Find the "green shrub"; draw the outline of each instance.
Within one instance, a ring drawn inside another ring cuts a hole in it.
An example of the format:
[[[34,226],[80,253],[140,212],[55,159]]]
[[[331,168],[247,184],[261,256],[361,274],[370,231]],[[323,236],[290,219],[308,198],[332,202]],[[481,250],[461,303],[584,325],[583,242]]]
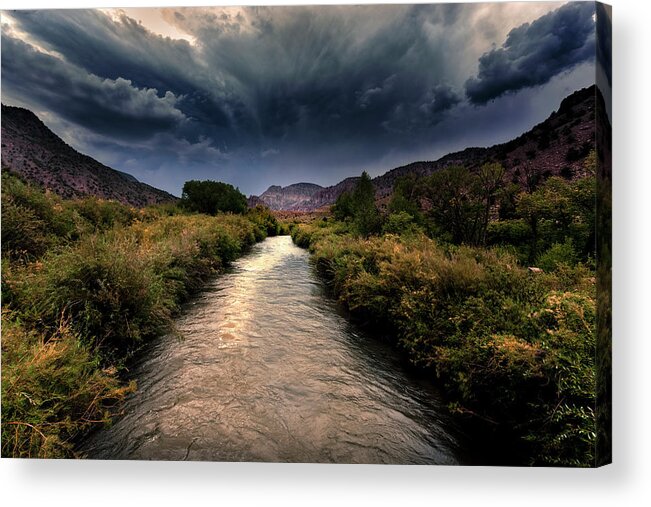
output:
[[[557,269],[562,264],[569,266],[574,266],[578,261],[578,256],[571,238],[567,238],[564,243],[554,243],[551,247],[538,257],[537,266],[546,271],[552,271]]]
[[[64,200],[52,193],[43,191],[37,187],[26,183],[4,170],[2,177],[2,256],[16,260],[31,261],[40,257],[51,248],[66,245],[94,232],[105,231],[117,226],[127,226],[141,219],[148,220],[157,219],[170,214],[179,209],[173,203],[140,210],[114,201],[107,201],[91,196],[80,199]]]
[[[351,191],[345,191],[338,196],[335,203],[332,207],[332,212],[335,219],[342,221],[353,218],[355,214],[355,209],[353,197]]]
[[[8,197],[3,196],[1,204],[2,222],[2,255],[14,259],[33,259],[42,255],[52,246],[53,242],[45,222],[37,216],[35,210],[18,204]]]
[[[138,255],[137,243],[133,237],[109,237],[93,235],[72,248],[61,253],[46,256],[40,266],[28,271],[12,292],[12,303],[20,312],[27,322],[47,333],[55,330],[62,316],[70,320],[73,328],[90,345],[100,346],[109,355],[114,348],[122,351],[131,349],[149,329],[164,324],[167,313],[159,310],[163,288],[153,273],[151,261],[144,255]]]
[[[138,210],[115,201],[109,201],[103,200],[94,196],[89,196],[78,200],[66,201],[65,205],[70,209],[75,211],[86,220],[93,230],[106,230],[118,225],[129,225],[139,218],[140,214]]]
[[[267,207],[258,205],[256,207],[249,210],[246,217],[248,218],[259,226],[261,233],[263,232],[266,236],[277,236],[284,232],[281,224]],[[265,238],[261,237],[260,240]]]
[[[416,223],[412,215],[404,211],[392,213],[387,217],[381,231],[385,234],[410,235],[422,232],[422,230]]]
[[[44,254],[51,247],[78,238],[83,228],[83,220],[73,211],[64,206],[64,202],[54,194],[46,193],[35,187],[31,186],[5,171],[2,171],[2,255],[12,259],[33,260]]]
[[[503,220],[490,222],[487,229],[488,245],[502,244],[521,245],[527,242],[531,233],[529,225],[523,219],[513,219],[509,220]]]

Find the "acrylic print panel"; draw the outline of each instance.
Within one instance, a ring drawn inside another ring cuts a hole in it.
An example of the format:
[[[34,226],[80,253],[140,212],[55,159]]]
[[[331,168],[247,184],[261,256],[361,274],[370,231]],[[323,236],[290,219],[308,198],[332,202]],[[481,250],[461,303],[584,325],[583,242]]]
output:
[[[2,12],[2,457],[474,465],[598,466],[610,462],[611,10],[594,2],[58,10],[15,10]]]

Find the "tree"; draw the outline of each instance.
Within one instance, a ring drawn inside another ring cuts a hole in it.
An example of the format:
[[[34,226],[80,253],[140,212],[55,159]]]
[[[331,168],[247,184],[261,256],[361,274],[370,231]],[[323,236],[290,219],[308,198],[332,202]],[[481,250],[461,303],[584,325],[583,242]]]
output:
[[[594,255],[594,225],[595,221],[594,208],[596,185],[594,177],[583,178],[574,182],[569,182],[559,177],[554,176],[545,181],[539,188],[532,193],[522,193],[518,201],[517,208],[518,214],[528,222],[531,232],[531,243],[529,255],[529,262],[535,262],[540,252],[556,243],[563,244],[569,238],[584,258],[590,255]]]
[[[266,236],[275,236],[281,234],[283,228],[269,208],[258,203],[254,208],[248,210],[247,215],[248,218],[263,228],[266,232]]]
[[[419,204],[421,182],[419,177],[412,172],[402,177],[398,178],[394,185],[392,196],[390,201],[388,207],[390,213],[398,213],[405,212],[412,216],[418,223],[422,222],[422,215]]]
[[[483,221],[480,234],[480,243],[486,245],[486,232],[490,217],[490,211],[495,202],[496,198],[503,187],[505,171],[501,164],[495,163],[488,163],[481,166],[478,173],[478,177],[480,186],[481,196],[484,202],[484,212]]]
[[[348,191],[345,191],[338,196],[335,203],[332,208],[333,215],[336,220],[344,221],[347,219],[354,217],[354,210],[352,193]]]
[[[483,195],[479,178],[464,167],[458,166],[452,166],[435,173],[425,179],[426,189],[426,196],[431,206],[428,214],[434,225],[435,234],[455,243],[479,244],[483,236],[482,227],[484,223],[485,206],[482,197]]]
[[[191,180],[184,184],[181,201],[181,205],[190,210],[213,215],[219,212],[245,213],[247,209],[247,201],[245,196],[236,188],[229,184],[208,180],[203,181]]]
[[[365,236],[379,232],[381,225],[381,217],[375,203],[375,192],[371,178],[365,170],[356,185],[352,193],[352,205],[355,228],[360,235]]]

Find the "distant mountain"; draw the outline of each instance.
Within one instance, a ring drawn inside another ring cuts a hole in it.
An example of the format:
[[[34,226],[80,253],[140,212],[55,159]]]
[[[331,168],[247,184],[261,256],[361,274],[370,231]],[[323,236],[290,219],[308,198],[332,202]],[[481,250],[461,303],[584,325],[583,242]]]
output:
[[[359,178],[359,176],[347,178],[335,185],[323,188],[314,194],[308,203],[303,203],[304,209],[309,211],[321,208],[333,204],[336,200],[338,196],[347,191],[351,191],[355,186]]]
[[[114,200],[137,207],[177,200],[177,198],[168,193],[141,182],[131,175],[118,171],[74,150],[49,129],[34,113],[26,109],[3,105],[1,121],[1,161],[2,167],[65,198],[73,198],[92,195],[109,200]]]
[[[301,210],[311,202],[314,195],[324,188],[319,185],[308,183],[298,183],[283,187],[274,185],[269,187],[264,193],[259,196],[251,196],[249,199],[249,204],[254,206],[259,203],[263,204],[274,210]]]
[[[472,170],[488,162],[498,162],[505,168],[511,181],[525,187],[533,176],[548,177],[552,175],[559,175],[569,179],[579,178],[585,175],[584,160],[590,150],[594,149],[596,132],[595,109],[596,98],[598,93],[594,85],[574,92],[562,101],[558,110],[554,112],[545,120],[517,138],[505,143],[486,148],[468,148],[462,151],[449,154],[435,161],[414,162],[391,170],[373,179],[377,199],[381,206],[386,204],[397,179],[408,174],[427,175],[453,165],[462,165]],[[354,187],[357,178],[350,177],[335,185],[319,189],[307,199],[292,202],[291,207],[284,207],[279,200],[273,209],[311,211],[333,204],[341,193]],[[260,198],[266,202],[263,194]]]

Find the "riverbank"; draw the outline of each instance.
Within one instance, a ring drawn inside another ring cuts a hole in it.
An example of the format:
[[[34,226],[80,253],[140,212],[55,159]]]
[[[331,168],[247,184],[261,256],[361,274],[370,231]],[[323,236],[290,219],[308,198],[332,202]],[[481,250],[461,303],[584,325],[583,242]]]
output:
[[[583,266],[562,267],[550,273],[532,273],[520,266],[516,258],[502,249],[475,248],[440,244],[421,234],[372,236],[366,239],[353,236],[345,223],[322,221],[309,225],[297,225],[291,233],[295,243],[310,250],[313,263],[336,297],[358,321],[382,330],[415,366],[430,372],[430,378],[444,389],[451,410],[487,435],[502,440],[494,446],[505,448],[511,464],[593,466],[595,461],[595,288],[594,273]]]
[[[115,407],[135,385],[124,380],[123,363],[148,340],[169,329],[181,303],[192,293],[200,289],[208,278],[219,272],[256,242],[280,230],[273,218],[259,210],[243,215],[220,214],[216,216],[189,214],[171,205],[139,209],[91,198],[67,202],[3,173],[2,221],[2,457],[74,457],[73,441],[94,425],[108,422]]]
[[[200,293],[193,297],[175,321],[175,329],[184,337],[181,342],[171,333],[153,341],[130,365],[130,375],[138,381],[139,390],[124,403],[124,414],[109,427],[101,427],[82,442],[78,450],[90,459],[111,459],[326,463],[466,464],[466,448],[434,388],[410,372],[393,349],[351,325],[325,290],[309,263],[309,253],[293,244],[288,236],[278,236],[256,244],[222,275],[211,279]]]

